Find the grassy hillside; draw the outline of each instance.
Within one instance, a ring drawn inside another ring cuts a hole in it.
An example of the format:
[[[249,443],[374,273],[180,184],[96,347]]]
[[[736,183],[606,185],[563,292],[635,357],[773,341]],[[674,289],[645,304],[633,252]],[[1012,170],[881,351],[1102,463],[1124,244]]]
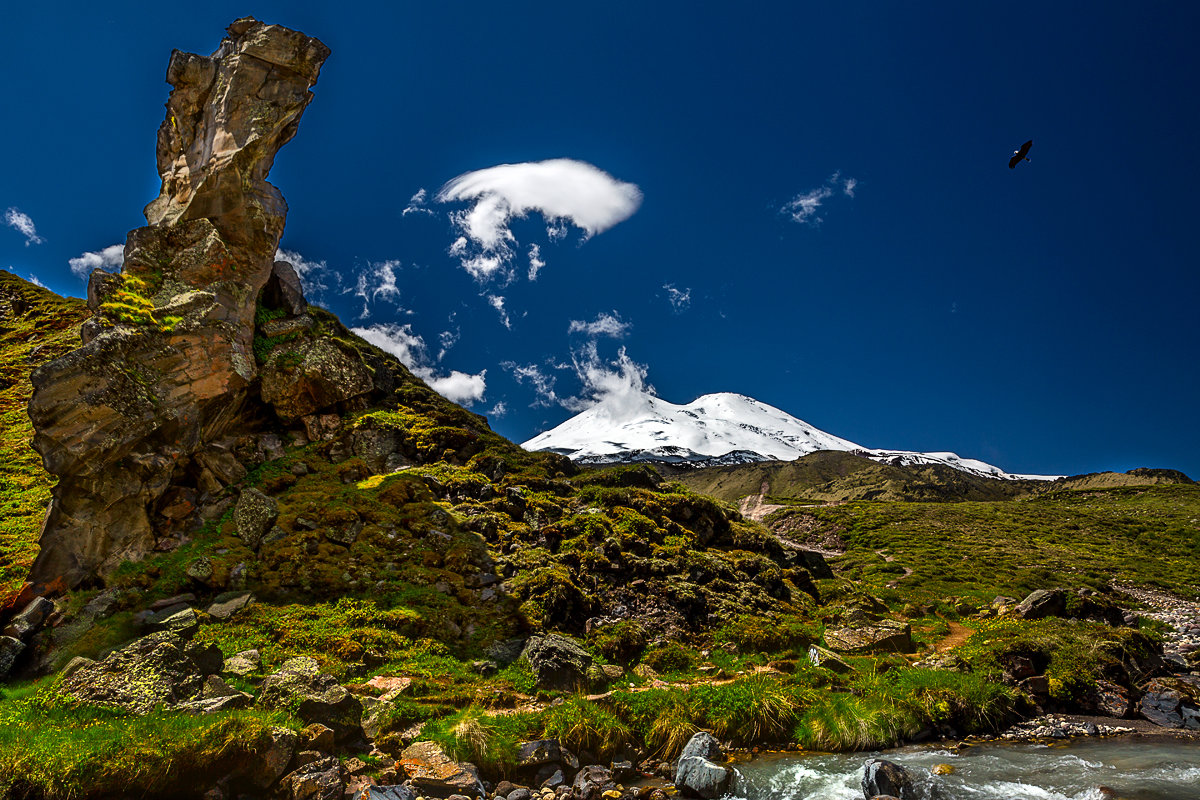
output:
[[[26,411],[32,388],[28,377],[34,367],[65,354],[79,345],[78,327],[89,314],[82,300],[61,297],[0,269],[0,606],[21,585],[37,551],[36,544],[43,513],[50,499],[51,478],[44,471],[40,458],[29,445],[33,431]]]

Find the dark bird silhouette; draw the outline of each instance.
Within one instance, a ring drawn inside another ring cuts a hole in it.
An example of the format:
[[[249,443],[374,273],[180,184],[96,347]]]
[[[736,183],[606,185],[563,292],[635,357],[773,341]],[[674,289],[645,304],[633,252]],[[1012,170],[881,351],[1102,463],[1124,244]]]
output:
[[[1026,161],[1030,161],[1027,156],[1027,154],[1031,148],[1034,140],[1029,140],[1022,145],[1019,149],[1015,151],[1009,162],[1009,168],[1012,169],[1023,160]]]

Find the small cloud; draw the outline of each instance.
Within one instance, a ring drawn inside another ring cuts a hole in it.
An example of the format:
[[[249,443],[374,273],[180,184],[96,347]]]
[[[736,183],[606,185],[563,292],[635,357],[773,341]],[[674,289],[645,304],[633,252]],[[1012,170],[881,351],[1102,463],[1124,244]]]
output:
[[[15,207],[9,207],[5,213],[5,223],[22,234],[26,240],[26,246],[43,243],[44,239],[37,234],[35,224],[29,216]]]
[[[292,265],[300,279],[305,296],[311,301],[319,302],[332,290],[341,289],[341,275],[330,269],[324,260],[312,260],[293,250],[278,249],[275,256],[276,260],[286,261]]]
[[[445,184],[434,198],[439,203],[466,201],[473,204],[468,209],[451,212],[448,218],[460,234],[448,251],[460,260],[462,267],[480,283],[496,280],[506,284],[514,279],[512,264],[518,243],[509,226],[513,218],[524,218],[531,212],[539,212],[547,222],[547,238],[557,242],[566,236],[568,222],[581,229],[585,241],[630,217],[640,205],[643,193],[636,185],[619,181],[591,164],[569,159],[555,159],[544,161],[501,165],[464,174]],[[535,277],[544,262],[535,268],[531,257],[531,275]],[[533,255],[540,261],[540,252]]]
[[[555,389],[557,377],[535,364],[519,365],[511,361],[502,362],[501,367],[510,372],[515,381],[519,384],[527,384],[533,387],[536,396],[530,407],[548,407],[560,405],[560,400]]]
[[[27,280],[34,285],[45,289],[49,289],[36,275],[31,273],[28,276]]]
[[[950,312],[952,314],[958,313],[958,305],[957,301],[952,301]]]
[[[622,415],[621,410],[632,405],[643,406],[647,394],[654,395],[654,388],[646,382],[648,371],[647,366],[634,362],[628,355],[623,346],[614,361],[606,361],[600,358],[596,344],[593,340],[581,350],[572,354],[572,367],[581,384],[581,391],[577,396],[561,400],[561,405],[571,411],[582,412],[602,402]]]
[[[583,333],[589,337],[608,336],[619,338],[625,336],[631,327],[631,323],[622,320],[615,310],[610,314],[601,312],[594,321],[588,322],[573,319],[569,323],[568,333]]]
[[[351,291],[363,301],[363,308],[359,316],[360,320],[369,318],[371,305],[376,301],[381,299],[396,305],[400,302],[400,291],[397,284],[396,269],[402,266],[400,261],[390,260],[369,263],[367,267],[359,272],[355,286]]]
[[[530,246],[528,255],[529,263],[528,279],[535,282],[539,271],[546,266],[546,262],[541,258],[540,246],[535,243]]]
[[[858,181],[853,178],[842,179],[840,172],[836,172],[821,186],[797,195],[781,208],[781,213],[788,215],[794,222],[816,226],[824,219],[816,214],[818,210],[839,188],[844,195],[853,198]]]
[[[352,328],[353,332],[372,344],[390,353],[437,392],[453,402],[460,403],[472,403],[482,401],[486,391],[486,369],[474,374],[453,370],[448,374],[442,374],[436,371],[430,362],[427,345],[422,337],[414,332],[410,324],[383,323],[369,326]]]
[[[445,355],[459,340],[461,333],[461,329],[456,328],[452,331],[448,330],[444,331],[439,334],[440,349],[437,357],[437,361],[441,361]]]
[[[429,215],[433,215],[432,211],[425,207],[427,199],[427,194],[426,189],[421,188],[411,197],[407,205],[402,212],[402,216],[406,216],[412,213],[416,213]]]
[[[501,323],[506,329],[511,329],[511,321],[508,313],[505,309],[505,300],[504,296],[488,295],[486,297],[490,305],[498,312]]]
[[[686,287],[682,290],[677,288],[674,284],[664,284],[662,288],[666,290],[668,294],[668,300],[672,307],[674,313],[679,314],[688,309],[691,302],[690,287]]]
[[[119,270],[123,263],[123,254],[124,246],[120,244],[115,244],[98,251],[89,251],[68,260],[72,273],[82,280],[87,280],[92,272],[96,269],[105,269],[111,271]]]
[[[487,412],[486,416],[491,417],[504,417],[507,413],[507,407],[505,401],[500,401],[495,404],[492,409]]]

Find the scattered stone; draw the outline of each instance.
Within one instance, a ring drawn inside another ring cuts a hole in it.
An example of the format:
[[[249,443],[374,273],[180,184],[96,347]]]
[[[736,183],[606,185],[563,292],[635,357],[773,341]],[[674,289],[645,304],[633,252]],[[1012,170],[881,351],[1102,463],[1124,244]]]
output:
[[[211,560],[206,557],[200,557],[190,562],[185,571],[187,576],[200,583],[208,584],[212,581],[214,574],[214,569]]]
[[[67,664],[60,673],[60,680],[64,679],[68,677],[79,669],[86,666],[96,663],[95,660],[81,656],[74,656]]]
[[[336,757],[323,757],[301,766],[283,778],[277,792],[290,800],[342,800],[345,785],[340,764]]]
[[[809,662],[816,666],[824,667],[838,674],[844,674],[851,671],[851,667],[837,655],[831,651],[816,645],[810,645],[808,652]]]
[[[439,745],[431,741],[422,741],[409,746],[401,753],[399,764],[412,781],[414,789],[419,792],[445,798],[453,794],[465,794],[478,797],[484,793],[474,765],[452,761]]]
[[[240,677],[244,677],[258,671],[261,667],[261,654],[256,648],[238,653],[224,660],[222,672]]]
[[[999,738],[1011,741],[1030,741],[1052,739],[1062,739],[1080,736],[1107,736],[1133,733],[1135,729],[1128,727],[1099,725],[1089,722],[1080,722],[1060,715],[1044,715],[1039,717],[1021,722],[1002,733]]]
[[[905,768],[893,762],[882,759],[871,758],[865,764],[861,787],[865,797],[869,800],[883,796],[893,796],[899,798],[905,798],[912,790],[912,777]]]
[[[264,678],[257,704],[266,709],[292,708],[304,723],[318,722],[333,729],[337,741],[341,742],[361,734],[362,704],[357,698],[337,682],[332,676],[320,673],[317,661],[307,657],[297,657],[289,660],[275,673]]]
[[[1190,683],[1180,678],[1161,678],[1150,681],[1139,703],[1139,711],[1142,716],[1157,725],[1164,727],[1200,730],[1200,713],[1195,695],[1200,687],[1200,679],[1193,679],[1194,683]]]
[[[253,550],[257,549],[265,535],[278,517],[278,503],[254,487],[242,490],[234,510],[234,519],[237,535]]]
[[[1090,699],[1091,703],[1099,714],[1107,717],[1124,718],[1128,717],[1132,710],[1132,703],[1128,692],[1125,688],[1105,680],[1101,679],[1096,681],[1096,686]]]
[[[207,613],[214,618],[222,620],[228,619],[251,602],[253,598],[252,593],[240,593],[222,600],[224,595],[218,597],[216,601],[209,606]]]
[[[412,683],[412,679],[408,677],[377,676],[367,681],[366,685],[378,690],[383,691],[378,700],[385,701],[390,701],[406,690]]]
[[[561,761],[561,752],[559,743],[557,739],[548,739],[525,742],[519,745],[517,755],[518,767],[523,768],[535,767]]]
[[[315,750],[328,753],[334,749],[334,732],[332,728],[318,723],[312,723],[299,732],[302,749]]]
[[[199,620],[194,610],[190,608],[185,608],[162,618],[152,618],[147,627],[152,632],[169,632],[186,639],[190,639],[199,629]],[[168,609],[161,613],[166,613],[171,610]]]
[[[599,765],[589,765],[580,769],[573,782],[571,788],[574,795],[582,800],[600,800],[604,792],[616,790],[616,784],[609,769]]]
[[[418,800],[416,793],[408,787],[401,785],[389,785],[385,786],[369,786],[362,789],[361,793],[354,800]]]

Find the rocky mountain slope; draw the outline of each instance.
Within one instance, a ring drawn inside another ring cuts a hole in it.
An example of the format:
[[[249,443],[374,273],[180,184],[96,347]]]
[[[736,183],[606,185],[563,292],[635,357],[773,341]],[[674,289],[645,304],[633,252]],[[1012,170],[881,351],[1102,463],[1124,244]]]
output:
[[[523,444],[527,449],[554,452],[565,455],[578,463],[590,465],[645,462],[705,467],[773,460],[788,461],[822,450],[850,452],[892,466],[944,465],[980,477],[1007,479],[1051,479],[1047,476],[1009,474],[994,466],[947,452],[924,453],[867,448],[827,433],[776,408],[743,395],[729,393],[707,394],[686,405],[676,405],[644,392],[610,397]]]
[[[518,448],[304,299],[290,266],[273,260],[286,206],[265,179],[276,150],[294,135],[327,49],[299,32],[242,18],[210,57],[174,52],[167,75],[174,87],[158,142],[162,195],[147,207],[148,226],[130,233],[121,274],[92,276],[86,309],[0,273],[0,430],[5,596],[0,611],[0,796],[24,799],[150,797],[226,800],[428,796],[634,800],[638,775],[667,776],[691,796],[719,796],[731,777],[706,729],[726,745],[866,749],[919,738],[993,732],[1011,720],[1052,709],[1149,716],[1181,730],[1200,717],[1200,688],[1183,673],[1196,666],[1182,650],[1164,656],[1158,628],[1140,625],[1116,579],[1194,595],[1196,487],[1090,488],[1032,503],[857,503],[781,510],[769,529],[643,464],[585,471],[561,455]],[[821,475],[855,472],[845,463],[810,456]],[[954,471],[973,487],[999,484]],[[14,417],[27,396],[31,425]]]

